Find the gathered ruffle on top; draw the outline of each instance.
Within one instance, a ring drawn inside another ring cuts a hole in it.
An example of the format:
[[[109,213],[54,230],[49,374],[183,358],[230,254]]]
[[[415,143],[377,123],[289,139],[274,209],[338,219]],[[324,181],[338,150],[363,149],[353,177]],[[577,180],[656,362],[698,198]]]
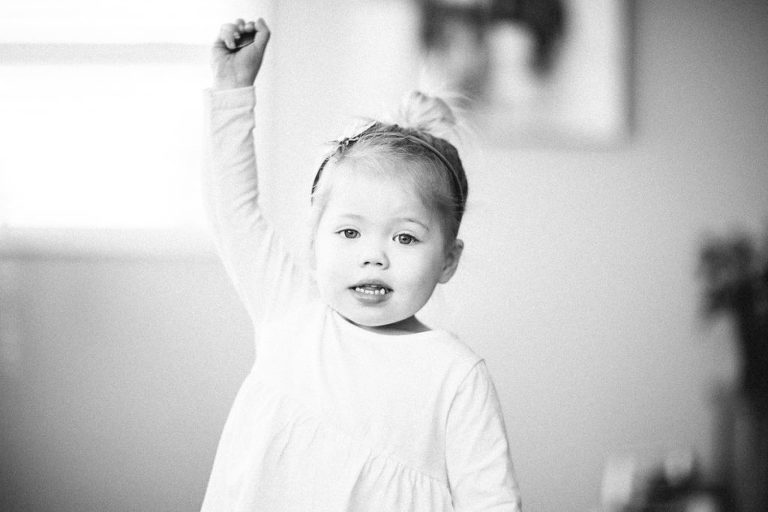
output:
[[[520,500],[509,451],[504,420],[494,385],[484,361],[454,335],[442,330],[395,336],[376,333],[353,325],[321,301],[307,272],[295,264],[258,207],[257,169],[253,145],[254,95],[252,87],[222,91],[206,91],[206,138],[205,193],[208,215],[219,254],[254,323],[255,361],[236,397],[221,436],[202,508],[204,512],[460,511],[520,512]]]

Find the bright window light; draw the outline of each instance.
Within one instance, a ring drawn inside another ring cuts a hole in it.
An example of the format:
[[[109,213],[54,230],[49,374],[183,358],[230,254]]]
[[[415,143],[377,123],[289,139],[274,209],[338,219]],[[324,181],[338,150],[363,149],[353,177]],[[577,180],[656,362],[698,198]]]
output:
[[[0,42],[120,43],[173,43],[206,44],[215,36],[219,23],[239,17],[251,16],[256,13],[267,16],[273,0],[65,0],[6,0],[0,4]]]
[[[253,2],[214,2],[198,0],[115,1],[79,0],[58,3],[52,0],[27,0],[0,4],[0,226],[26,228],[188,228],[202,225],[203,217],[200,193],[202,126],[202,90],[209,85],[208,47],[221,22],[232,18],[235,12],[253,12]]]
[[[195,66],[159,64],[101,65],[69,65],[48,64],[35,66],[0,66],[0,137],[5,147],[0,156],[0,201],[4,221],[11,226],[38,227],[170,227],[198,222],[200,218],[199,174],[201,158],[201,91],[204,86]]]

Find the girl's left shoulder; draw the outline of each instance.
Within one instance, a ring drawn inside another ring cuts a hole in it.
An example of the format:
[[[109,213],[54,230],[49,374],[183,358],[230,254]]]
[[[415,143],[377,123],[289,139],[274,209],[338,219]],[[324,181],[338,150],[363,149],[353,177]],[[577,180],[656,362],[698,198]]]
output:
[[[439,354],[439,358],[453,365],[458,365],[469,368],[482,360],[482,358],[465,342],[457,335],[451,332],[443,330],[436,330],[433,338],[434,350]]]

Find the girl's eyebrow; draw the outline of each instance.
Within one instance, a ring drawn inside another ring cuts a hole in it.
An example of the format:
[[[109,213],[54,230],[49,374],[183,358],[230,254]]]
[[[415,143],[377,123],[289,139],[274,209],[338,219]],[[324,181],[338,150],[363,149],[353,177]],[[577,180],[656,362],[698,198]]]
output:
[[[339,215],[340,220],[341,219],[347,219],[357,221],[362,221],[366,219],[362,216],[357,214],[347,213],[343,213]]]
[[[401,217],[403,218],[398,218],[395,220],[400,221],[414,223],[422,227],[427,231],[431,230],[430,229],[428,225],[421,221],[415,218],[409,217]]]

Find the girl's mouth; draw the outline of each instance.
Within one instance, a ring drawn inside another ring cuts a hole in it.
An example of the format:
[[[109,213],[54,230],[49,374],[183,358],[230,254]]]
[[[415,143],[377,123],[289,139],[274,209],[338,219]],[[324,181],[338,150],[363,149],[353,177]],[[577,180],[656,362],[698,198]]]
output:
[[[374,283],[365,283],[363,284],[356,285],[350,288],[358,293],[375,296],[383,296],[388,294],[392,292],[392,289],[380,284]]]

